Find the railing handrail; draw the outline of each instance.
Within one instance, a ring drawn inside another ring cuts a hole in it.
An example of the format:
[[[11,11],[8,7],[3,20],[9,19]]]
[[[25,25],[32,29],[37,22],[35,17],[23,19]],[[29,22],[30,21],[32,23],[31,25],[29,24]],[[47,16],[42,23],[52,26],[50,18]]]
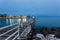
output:
[[[0,36],[2,36],[6,34],[15,29],[19,27],[16,27],[2,34],[0,34]]]
[[[14,29],[18,29],[18,26],[17,24],[19,24],[17,23],[15,24],[14,24],[4,27],[0,28],[0,30],[2,30],[6,28],[8,28],[15,25],[17,25],[17,26],[15,26],[15,27],[1,34],[0,33],[0,37],[10,32],[11,31],[16,30]],[[6,40],[10,39],[12,37],[17,33],[18,33],[18,30],[16,31],[15,32],[5,39]],[[13,40],[18,36],[20,35],[18,35],[16,36],[15,37]]]
[[[4,40],[7,40],[12,37],[17,33],[18,33],[18,30],[12,34],[7,38]]]
[[[23,34],[26,30],[26,27],[25,30],[21,33],[21,37]]]
[[[26,38],[28,33],[30,32],[29,30],[30,30],[29,27],[26,27],[23,32],[20,34],[19,25],[16,26],[8,31],[4,32],[3,34],[0,34],[0,36],[2,36],[10,32],[10,31],[13,31],[13,30],[17,29],[15,32],[8,36],[5,40],[11,39],[10,38],[14,37],[12,40],[15,40],[15,39],[20,38],[21,39],[19,36],[24,36],[24,37],[26,36]],[[16,24],[13,24],[5,27],[0,28],[0,30],[6,29],[5,28],[8,28],[14,25],[16,25],[17,23]],[[23,35],[25,33],[25,35]],[[17,34],[17,33],[19,33]],[[31,27],[31,26],[30,26]],[[29,31],[29,32],[28,31]],[[20,35],[19,34],[20,34]],[[15,36],[14,36],[15,35]]]
[[[11,40],[15,40],[19,35],[18,34]]]
[[[27,30],[27,32],[28,33],[30,32],[30,28],[28,31],[27,29],[29,28],[27,26],[25,29],[21,34],[22,37],[23,35]],[[31,27],[30,25],[29,27]],[[26,34],[26,35],[27,35],[27,34]]]
[[[19,23],[17,23],[15,24],[10,25],[3,27],[1,27],[0,30],[3,30],[4,29],[15,25]]]

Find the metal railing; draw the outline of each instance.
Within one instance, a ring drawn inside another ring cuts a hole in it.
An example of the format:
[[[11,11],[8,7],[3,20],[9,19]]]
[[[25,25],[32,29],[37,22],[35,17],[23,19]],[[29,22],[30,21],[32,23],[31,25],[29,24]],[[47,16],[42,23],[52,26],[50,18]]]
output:
[[[27,36],[27,35],[31,30],[31,26],[27,27],[26,27],[24,31],[21,33],[21,36],[26,36]],[[24,35],[24,34],[25,34],[26,35]]]
[[[15,24],[10,25],[0,28],[0,30],[2,30],[6,28],[8,28],[17,24],[19,23],[17,23]]]
[[[29,37],[27,36],[30,32],[31,30],[31,26],[29,26],[25,28],[23,32],[22,32],[20,36],[23,37],[20,39],[25,39]]]
[[[20,27],[17,22],[16,24],[9,25],[10,26],[1,27],[0,30],[1,32],[3,29],[10,28],[12,25],[13,28],[5,32],[1,34],[0,33],[0,37],[1,37],[7,34],[16,29],[17,29],[17,30],[7,37],[5,40],[9,40],[11,38],[13,39],[11,40],[20,39],[24,39],[19,37],[23,36],[21,37],[27,37],[27,35],[31,30],[31,26],[28,27],[28,26],[25,28],[21,34],[20,36]],[[14,25],[18,25],[17,26],[13,27]],[[12,37],[13,37],[14,38],[12,38]]]
[[[16,25],[17,26],[1,34],[0,33],[0,37],[1,37],[6,34],[7,34],[12,31],[16,29],[17,29],[17,31],[7,37],[5,40],[8,40],[12,37],[17,33],[19,33],[18,29],[19,25],[16,24],[19,24],[17,23],[15,24],[13,24],[8,26],[2,27],[0,28],[1,32],[2,30],[10,27]],[[20,35],[16,34],[18,35],[14,37],[13,40],[14,40]]]

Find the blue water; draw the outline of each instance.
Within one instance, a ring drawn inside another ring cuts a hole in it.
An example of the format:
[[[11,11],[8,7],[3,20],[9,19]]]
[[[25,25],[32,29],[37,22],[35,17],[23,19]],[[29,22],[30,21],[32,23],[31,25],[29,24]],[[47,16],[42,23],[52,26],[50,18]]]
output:
[[[60,27],[60,17],[56,16],[58,17],[52,17],[48,16],[50,17],[44,16],[46,17],[38,17],[38,18],[35,23],[35,27],[33,28],[39,29],[37,28],[45,27],[49,28],[56,27]]]
[[[60,17],[37,17],[36,21],[35,22],[35,27],[33,28],[39,29],[37,28],[45,27],[49,28],[56,27],[60,27]],[[0,18],[0,27],[3,27],[9,25],[14,23],[12,23],[10,23],[10,18],[7,22],[7,20],[1,20]],[[17,21],[15,19],[14,22],[15,23],[17,23]]]
[[[0,19],[0,27],[2,27],[6,26],[17,23],[17,20],[13,20],[15,21],[12,23],[11,24],[10,19],[6,20],[4,20]]]

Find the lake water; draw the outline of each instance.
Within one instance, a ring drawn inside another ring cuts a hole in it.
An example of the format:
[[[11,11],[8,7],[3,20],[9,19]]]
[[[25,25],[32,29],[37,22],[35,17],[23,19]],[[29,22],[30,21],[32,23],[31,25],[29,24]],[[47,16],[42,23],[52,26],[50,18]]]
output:
[[[38,18],[35,23],[35,27],[33,28],[39,29],[37,28],[45,27],[49,28],[56,27],[60,27],[60,17],[36,17]],[[1,20],[0,18],[0,27],[2,27],[12,24],[17,23],[17,19],[13,20],[12,18],[13,21],[11,23],[11,19]]]
[[[60,27],[60,17],[38,17],[38,18],[35,23],[35,28],[47,27],[48,28],[56,27]]]
[[[17,19],[4,19],[6,20],[0,19],[0,27],[8,26],[9,25],[17,23]]]

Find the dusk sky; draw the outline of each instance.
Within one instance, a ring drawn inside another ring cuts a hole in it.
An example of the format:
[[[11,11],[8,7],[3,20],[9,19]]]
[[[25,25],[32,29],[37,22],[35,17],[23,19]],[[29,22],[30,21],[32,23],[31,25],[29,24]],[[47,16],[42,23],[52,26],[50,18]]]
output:
[[[15,15],[15,16],[24,15],[29,15],[42,16],[60,16],[60,0],[0,0],[0,13],[3,14],[5,13],[12,16]]]

